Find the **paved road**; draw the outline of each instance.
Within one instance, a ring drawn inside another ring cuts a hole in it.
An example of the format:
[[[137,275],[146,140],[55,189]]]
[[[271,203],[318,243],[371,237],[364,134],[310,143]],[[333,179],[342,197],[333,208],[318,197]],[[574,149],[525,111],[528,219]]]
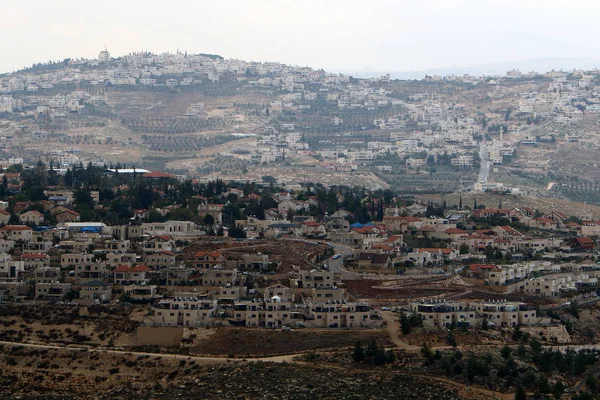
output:
[[[408,344],[400,339],[400,332],[399,315],[396,313],[388,311],[379,311],[386,323],[388,331],[390,338],[396,347],[397,346],[399,348],[409,352],[419,352],[421,347]]]
[[[335,254],[341,255],[342,256],[336,259],[332,257],[328,260],[329,264],[329,271],[336,273],[342,273],[346,270],[343,270],[344,257],[353,255],[355,250],[347,246],[339,244],[331,243],[333,245]]]
[[[488,176],[489,178],[490,163],[487,156],[487,149],[486,142],[482,141],[480,144],[480,149],[479,153],[480,161],[480,170],[478,178],[478,182],[487,182]]]

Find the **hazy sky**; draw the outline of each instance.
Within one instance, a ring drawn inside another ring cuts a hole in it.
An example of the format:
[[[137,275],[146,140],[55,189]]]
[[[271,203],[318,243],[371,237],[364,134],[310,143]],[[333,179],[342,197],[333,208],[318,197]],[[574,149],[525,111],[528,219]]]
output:
[[[279,61],[335,71],[404,71],[453,66],[474,65],[544,57],[575,57],[596,58],[600,53],[600,2],[575,0],[432,0],[418,1],[396,0],[203,0],[104,0],[100,1],[46,0],[11,1],[2,7],[0,27],[1,46],[0,71],[7,72],[41,61],[83,57],[96,57],[105,44],[113,56],[141,50],[156,52],[183,50],[219,54],[225,57],[259,61]]]

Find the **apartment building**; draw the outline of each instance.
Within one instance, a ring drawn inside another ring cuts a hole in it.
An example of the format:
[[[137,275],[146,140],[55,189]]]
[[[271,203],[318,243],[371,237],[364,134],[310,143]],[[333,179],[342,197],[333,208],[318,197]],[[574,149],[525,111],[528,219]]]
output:
[[[80,285],[79,295],[79,299],[83,301],[84,303],[91,304],[96,302],[100,303],[112,300],[112,286],[102,281],[96,280],[90,280]]]
[[[518,325],[546,325],[550,323],[550,319],[538,318],[535,310],[524,303],[499,301],[493,302],[448,302],[440,300],[431,302],[419,301],[411,302],[410,307],[411,311],[418,314],[422,319],[424,326],[446,328],[452,326],[475,327],[481,327],[483,323],[496,327],[514,327]]]

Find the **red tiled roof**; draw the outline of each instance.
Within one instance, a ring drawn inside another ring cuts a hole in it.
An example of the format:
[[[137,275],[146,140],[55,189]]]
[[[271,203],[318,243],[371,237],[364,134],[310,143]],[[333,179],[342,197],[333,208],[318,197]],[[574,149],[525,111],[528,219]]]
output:
[[[65,210],[60,212],[56,215],[62,215],[60,214],[68,213],[76,216],[80,216],[80,214],[78,212],[68,209]]]
[[[393,247],[383,243],[376,243],[372,245],[373,250],[374,249],[379,249],[383,250],[390,251],[394,249]]]
[[[14,208],[16,210],[20,210],[25,209],[29,207],[29,203],[27,202],[16,202]]]
[[[471,264],[469,268],[470,271],[476,271],[484,269],[494,269],[498,268],[494,265],[490,264]]]
[[[168,256],[173,256],[177,255],[175,253],[171,251],[164,250],[159,252],[161,254],[170,255]]]
[[[136,265],[132,267],[127,266],[125,265],[117,267],[114,271],[115,272],[147,272],[151,271],[151,269],[145,265],[141,264],[140,265]]]
[[[7,231],[22,231],[31,230],[33,229],[29,227],[24,225],[8,225],[1,228],[0,229],[0,230]]]
[[[366,233],[378,233],[374,230],[377,229],[377,228],[373,226],[363,226],[365,227],[357,228],[353,228],[353,231],[363,234]]]
[[[583,236],[584,237],[577,237],[576,240],[580,245],[593,245],[594,243],[594,242],[591,238]]]
[[[321,224],[315,221],[305,221],[304,225],[311,227],[317,227],[321,225]]]
[[[203,257],[208,255],[209,256],[213,258],[220,258],[224,255],[222,253],[217,251],[210,252],[206,252],[200,251],[202,252],[196,252],[194,255],[195,258],[198,258]]]
[[[466,234],[467,232],[461,229],[457,228],[449,228],[444,232],[447,234]]]
[[[151,238],[152,239],[157,238],[163,241],[168,241],[172,240],[172,237],[169,235],[156,235]]]
[[[6,215],[10,216],[11,214],[5,210],[0,210],[0,214],[5,215]]]
[[[48,258],[48,255],[46,254],[23,254],[20,256],[21,260],[26,259],[44,259]]]

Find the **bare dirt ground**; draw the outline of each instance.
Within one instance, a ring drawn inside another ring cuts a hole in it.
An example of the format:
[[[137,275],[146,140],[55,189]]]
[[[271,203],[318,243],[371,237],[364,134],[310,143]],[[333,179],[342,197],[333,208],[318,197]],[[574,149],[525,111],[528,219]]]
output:
[[[288,331],[246,328],[216,328],[216,332],[209,337],[194,342],[191,346],[191,354],[202,355],[216,355],[223,356],[234,355],[238,357],[262,357],[274,355],[287,354],[317,350],[351,347],[359,341],[366,345],[374,339],[379,343],[386,345],[391,344],[386,329],[364,330],[341,330],[309,329],[301,328]]]
[[[40,304],[26,305],[17,305],[5,304],[0,309],[0,340],[21,342],[25,341],[86,344],[93,345],[127,346],[132,345],[136,329],[141,318],[136,320],[143,311],[134,311],[131,307],[127,308],[111,307],[82,307],[56,306]]]
[[[353,296],[360,299],[391,300],[406,300],[437,296],[447,294],[460,293],[464,291],[464,288],[453,288],[449,287],[443,288],[417,287],[408,285],[403,287],[391,287],[387,288],[381,286],[382,282],[373,280],[344,280],[348,292]]]

